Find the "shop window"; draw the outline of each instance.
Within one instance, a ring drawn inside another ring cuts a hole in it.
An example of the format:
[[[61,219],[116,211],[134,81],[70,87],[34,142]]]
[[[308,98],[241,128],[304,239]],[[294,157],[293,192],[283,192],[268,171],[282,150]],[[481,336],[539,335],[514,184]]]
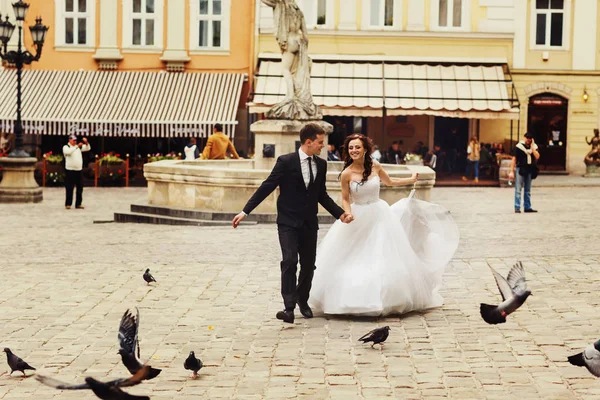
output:
[[[564,38],[565,8],[565,0],[535,0],[535,42],[536,46],[553,47],[562,47]]]
[[[334,4],[333,0],[298,0],[297,3],[300,8],[303,12],[306,22],[307,28],[312,29],[320,27],[331,27],[334,11]]]
[[[192,0],[191,7],[191,14],[192,18],[191,25],[191,38],[192,48],[196,50],[229,50],[229,38],[230,0]]]
[[[92,47],[96,44],[94,43],[95,23],[95,1],[91,0],[57,0],[56,4],[57,10],[56,17],[56,47],[66,46],[71,47]]]
[[[163,4],[163,0],[123,0],[124,11],[123,15],[123,35],[124,47],[130,49],[162,49]]]
[[[369,25],[372,27],[394,27],[394,16],[395,0],[370,0],[370,21]]]
[[[455,31],[464,31],[470,29],[470,0],[431,0],[431,25],[433,30],[444,31],[444,30]]]

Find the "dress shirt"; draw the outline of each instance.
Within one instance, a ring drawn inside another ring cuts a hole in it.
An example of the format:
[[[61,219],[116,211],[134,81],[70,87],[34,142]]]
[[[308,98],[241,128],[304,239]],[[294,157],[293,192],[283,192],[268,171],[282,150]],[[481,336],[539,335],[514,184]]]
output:
[[[313,174],[313,179],[316,179],[317,171],[317,164],[314,158],[309,156],[305,153],[304,153],[300,147],[298,150],[300,161],[302,174],[306,187],[308,188],[310,181],[310,173],[308,163],[308,159],[311,158],[311,166]]]

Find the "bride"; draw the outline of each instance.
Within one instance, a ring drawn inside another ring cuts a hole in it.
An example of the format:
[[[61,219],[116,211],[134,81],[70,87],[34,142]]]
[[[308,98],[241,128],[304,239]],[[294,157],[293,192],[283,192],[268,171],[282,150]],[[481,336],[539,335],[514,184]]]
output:
[[[413,198],[414,189],[408,197],[397,202],[391,206],[379,198],[380,182],[390,186],[405,186],[416,183],[417,173],[408,178],[390,178],[381,165],[370,157],[372,145],[369,139],[363,135],[355,134],[346,138],[343,150],[344,168],[341,173],[342,197],[344,211],[354,217],[353,224],[334,223],[317,249],[316,267],[309,304],[313,311],[320,313],[372,316],[404,313],[443,305],[443,299],[438,292],[441,285],[443,272],[458,247],[459,231],[448,211],[440,206]]]

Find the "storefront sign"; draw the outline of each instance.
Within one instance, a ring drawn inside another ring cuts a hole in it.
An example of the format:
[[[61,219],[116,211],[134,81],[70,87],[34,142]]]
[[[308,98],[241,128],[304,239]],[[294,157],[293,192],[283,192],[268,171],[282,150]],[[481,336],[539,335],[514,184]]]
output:
[[[88,135],[93,136],[136,136],[140,134],[139,129],[135,128],[128,128],[124,125],[120,124],[111,125],[107,124],[94,124],[90,127],[86,126],[79,126],[79,124],[71,124],[68,128],[68,134]]]
[[[30,132],[34,132],[38,134],[45,133],[45,129],[44,125],[38,125],[27,123],[22,123],[22,128],[24,133]],[[3,123],[0,123],[0,130],[4,131],[13,130],[14,128],[14,124],[15,123],[11,122],[7,124]]]
[[[553,98],[535,98],[530,102],[534,105],[541,106],[561,106],[565,105],[565,101],[561,99]]]

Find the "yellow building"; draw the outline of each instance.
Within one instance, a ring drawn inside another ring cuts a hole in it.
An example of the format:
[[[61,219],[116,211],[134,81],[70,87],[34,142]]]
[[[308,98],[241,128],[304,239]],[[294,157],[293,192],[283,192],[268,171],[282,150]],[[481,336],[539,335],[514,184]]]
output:
[[[395,141],[402,141],[402,151],[411,151],[420,140],[431,149],[435,143],[443,147],[458,143],[458,152],[464,155],[468,136],[477,135],[483,143],[513,144],[527,131],[533,133],[541,149],[541,171],[563,171],[580,174],[585,171],[583,159],[589,148],[585,141],[598,125],[600,85],[598,34],[599,8],[596,0],[296,0],[306,17],[310,40],[309,51],[313,60],[312,83],[315,100],[339,132],[332,140],[338,144],[346,134],[358,131],[368,134],[382,150]],[[256,42],[257,66],[250,106],[250,112],[262,113],[283,96],[278,67],[279,50],[273,36],[272,12],[269,7],[257,3],[258,32]],[[454,129],[458,138],[450,136]]]
[[[44,152],[63,143],[68,132],[89,137],[98,152],[101,146],[107,151],[117,149],[124,151],[133,146],[138,150],[153,150],[160,138],[163,143],[158,150],[181,150],[188,137],[206,138],[211,132],[213,124],[222,123],[227,134],[246,141],[247,123],[246,100],[248,89],[248,76],[252,75],[253,63],[254,2],[246,0],[55,0],[32,2],[24,25],[33,25],[35,16],[41,16],[49,29],[40,61],[26,67],[23,86],[23,116],[25,132],[30,145],[43,143]],[[10,65],[0,72],[1,87],[0,118],[4,131],[11,131],[16,112],[15,75]],[[15,21],[10,0],[0,0],[0,12]],[[33,51],[29,31],[25,29],[26,46]],[[8,46],[16,48],[16,31]],[[133,140],[124,141],[123,137],[137,138]]]

